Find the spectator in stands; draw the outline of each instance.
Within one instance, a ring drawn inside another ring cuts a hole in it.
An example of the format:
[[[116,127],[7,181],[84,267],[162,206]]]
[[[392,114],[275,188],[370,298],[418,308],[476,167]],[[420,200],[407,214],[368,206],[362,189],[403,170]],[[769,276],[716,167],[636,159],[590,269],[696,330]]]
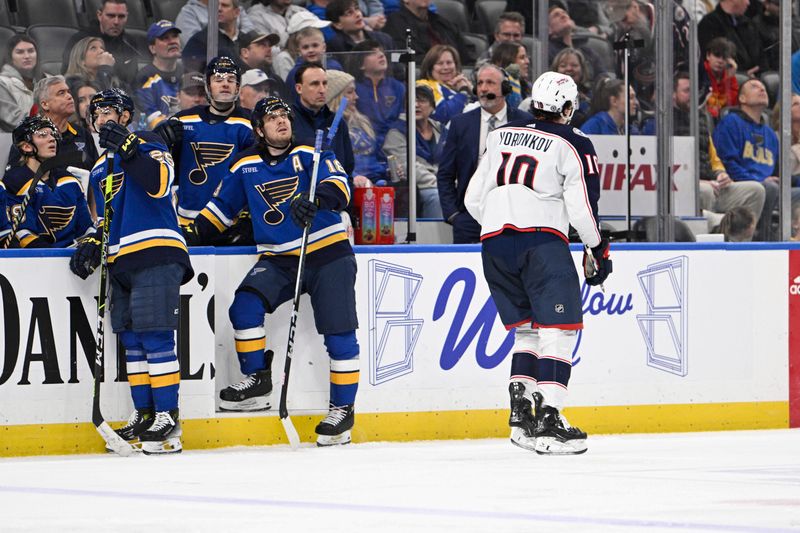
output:
[[[608,57],[598,57],[592,49],[583,45],[587,40],[573,39],[576,29],[575,22],[565,8],[555,2],[551,2],[549,9],[549,29],[548,59],[551,64],[556,55],[565,48],[573,48],[581,50],[586,59],[594,68],[593,74],[602,74],[609,71],[612,58]]]
[[[490,60],[495,46],[500,43],[507,42],[511,42],[522,43],[522,39],[525,29],[525,19],[520,13],[512,11],[506,11],[499,16],[495,24],[492,45],[482,54],[478,60],[479,65]]]
[[[182,7],[177,16],[174,24],[181,30],[181,39],[184,46],[192,36],[208,26],[208,0],[188,0],[186,4]],[[255,30],[256,28],[247,13],[243,11],[240,14],[238,20],[238,32],[249,32]]]
[[[254,31],[241,34],[239,38],[239,60],[242,65],[243,70],[257,69],[263,71],[269,79],[269,94],[285,99],[290,96],[284,80],[279,78],[273,69],[272,49],[279,41],[277,34],[264,34]]]
[[[779,197],[779,177],[774,174],[778,152],[778,138],[762,115],[768,106],[768,95],[763,83],[756,79],[750,79],[743,83],[739,92],[739,109],[734,109],[722,119],[713,134],[713,141],[720,158],[731,178],[736,182],[745,182],[750,181],[759,183],[765,188],[765,202],[759,217],[757,228],[757,240],[773,240],[776,236],[771,227],[772,212],[776,208]]]
[[[592,96],[590,67],[581,51],[573,48],[566,48],[557,53],[550,66],[550,70],[570,76],[575,82],[578,88],[579,94],[579,103],[578,107],[574,113],[570,124],[576,127],[581,127],[588,117],[590,113],[590,104],[592,100]]]
[[[319,29],[312,27],[308,27],[296,32],[294,39],[299,55],[294,66],[289,72],[287,76],[287,83],[294,78],[294,75],[298,68],[304,64],[310,62],[324,64],[327,71],[334,70],[344,71],[342,66],[336,59],[329,59],[325,62],[326,46],[322,33]],[[290,97],[293,98],[296,94],[294,87],[290,84],[289,89]],[[304,14],[300,14],[295,17],[302,17],[307,16]]]
[[[75,78],[72,83],[68,83],[69,89],[75,104],[76,111],[70,122],[79,126],[88,132],[91,132],[91,127],[88,121],[88,117],[87,113],[90,100],[100,90],[94,83],[79,78]]]
[[[6,54],[0,74],[0,130],[10,132],[26,117],[30,115],[33,107],[33,87],[43,76],[38,60],[38,53],[35,41],[26,35],[17,34],[10,39],[6,47]]]
[[[30,189],[32,178],[43,162],[55,156],[58,149],[58,132],[55,125],[44,117],[25,117],[14,131],[12,137],[16,148],[21,156],[21,164],[7,169],[3,181],[8,193],[8,206],[12,208],[22,202],[26,194],[30,197],[24,220],[16,234],[22,248],[67,247],[86,234],[95,230],[84,193],[79,180],[64,168],[55,168],[45,173],[35,189]]]
[[[60,75],[43,78],[37,83],[34,89],[34,104],[38,107],[40,115],[52,121],[58,129],[60,136],[59,151],[71,151],[75,150],[83,152],[83,161],[80,167],[91,170],[99,157],[91,133],[78,125],[74,125],[69,122],[75,112],[75,104],[65,78]],[[14,157],[8,161],[18,159]]]
[[[249,9],[248,14],[257,30],[261,33],[271,34],[273,33],[279,36],[279,46],[284,49],[287,45],[287,41],[291,32],[289,29],[289,22],[295,14],[303,12],[308,13],[306,9],[300,6],[293,4],[291,0],[255,0]]]
[[[331,126],[334,116],[327,105],[327,72],[321,64],[312,62],[301,65],[295,73],[295,88],[297,96],[292,106],[294,118],[293,126],[295,142],[299,144],[314,145],[315,133],[318,128],[326,131]],[[346,121],[341,121],[330,148],[344,168],[348,176],[353,176],[354,162],[353,151]]]
[[[416,181],[419,200],[417,204],[419,217],[441,219],[442,215],[436,176],[442,154],[444,138],[442,125],[430,118],[436,105],[432,91],[427,86],[416,86],[415,126],[416,130]],[[394,123],[384,139],[383,150],[386,156],[396,158],[399,166],[399,173],[402,180],[398,185],[402,188],[407,188],[406,180],[408,175],[406,134],[408,125],[404,119]]]
[[[725,213],[719,225],[719,233],[723,233],[725,242],[747,242],[752,241],[756,228],[757,218],[749,208],[742,206],[738,206],[732,208]]]
[[[791,59],[791,67],[792,87],[793,93],[800,94],[800,49],[792,54]]]
[[[370,121],[374,130],[374,136],[378,146],[382,146],[385,136],[392,124],[396,122],[404,109],[404,104],[406,95],[404,84],[388,75],[389,64],[383,48],[377,41],[368,40],[360,43],[354,48],[352,58],[355,66],[349,71],[357,78],[356,91],[358,95],[358,111],[364,114]]]
[[[147,34],[150,52],[153,58],[152,63],[142,68],[137,75],[134,95],[137,101],[137,109],[146,116],[148,129],[152,129],[159,123],[179,110],[177,98],[180,80],[183,73],[183,68],[179,63],[181,56],[180,30],[170,20],[162,20],[150,25]]]
[[[308,0],[304,7],[318,18],[322,20],[329,20],[326,15],[326,10],[330,0]],[[330,26],[321,29],[326,42],[329,43],[334,34],[333,28]]]
[[[244,108],[250,110],[254,109],[255,104],[261,99],[270,96],[270,80],[264,71],[258,69],[249,69],[242,76],[239,97],[239,104]]]
[[[780,0],[762,0],[763,10],[755,17],[753,22],[758,29],[761,40],[763,51],[767,56],[767,68],[772,71],[778,71],[780,66]],[[792,17],[791,48],[792,51],[800,49],[800,20],[796,16]]]
[[[525,47],[520,43],[508,42],[506,43],[500,43],[496,45],[491,59],[491,63],[503,69],[506,74],[506,79],[509,83],[511,87],[511,92],[506,96],[507,104],[514,108],[518,108],[522,100],[529,97],[531,85],[529,79],[529,68],[530,62]]]
[[[580,128],[585,134],[606,135],[625,135],[624,121],[625,109],[627,103],[625,96],[626,91],[624,81],[617,79],[603,78],[597,85],[591,107],[591,114]],[[640,135],[639,126],[635,123],[635,116],[638,109],[638,101],[634,90],[631,86],[629,90],[630,106],[629,129],[631,135]]]
[[[702,65],[698,80],[699,94],[707,95],[706,108],[711,116],[716,122],[719,118],[721,109],[728,106],[735,106],[738,99],[739,85],[735,75],[737,67],[734,57],[736,50],[734,43],[723,37],[718,37],[708,43],[705,54],[705,60]]]
[[[354,159],[353,181],[354,187],[369,187],[378,181],[387,179],[387,169],[386,160],[381,151],[381,146],[376,139],[375,131],[368,117],[358,110],[357,105],[359,98],[355,88],[355,78],[350,74],[340,71],[329,70],[327,74],[328,78],[328,87],[326,103],[332,113],[336,113],[344,96],[348,101],[343,114],[343,121],[347,123]]]
[[[751,19],[745,15],[749,2],[745,0],[720,0],[715,9],[700,20],[698,27],[698,41],[703,55],[707,51],[709,43],[716,37],[724,37],[734,43],[736,50],[736,61],[739,70],[753,76],[768,69],[768,58],[764,51],[758,29]]]
[[[653,91],[655,75],[655,42],[652,32],[652,22],[642,10],[641,4],[636,0],[606,0],[606,12],[612,25],[610,39],[612,43],[622,40],[628,33],[633,40],[644,40],[644,47],[631,50],[629,61],[630,77],[633,88],[639,97],[644,99],[645,103],[649,104]],[[616,74],[619,79],[624,77],[624,53],[616,52]]]
[[[233,58],[239,57],[239,20],[241,12],[239,5],[239,0],[219,0],[218,21],[218,56],[225,56]],[[188,39],[182,53],[183,68],[188,71],[194,70],[199,71],[205,71],[207,59],[206,54],[207,50],[208,30],[206,26]]]
[[[146,40],[135,35],[129,35],[125,33],[125,26],[127,22],[128,12],[126,0],[103,0],[101,8],[96,14],[97,21],[92,23],[92,27],[88,30],[78,31],[68,42],[62,55],[62,73],[66,73],[72,57],[71,53],[73,48],[78,42],[87,37],[97,37],[103,40],[103,49],[113,56],[113,73],[121,81],[121,86],[127,89],[132,87],[138,71],[138,61],[149,61],[148,46]],[[103,85],[104,89],[110,87]]]
[[[800,203],[792,205],[791,220],[791,234],[790,241],[796,241],[800,240]]]
[[[453,242],[457,244],[475,243],[479,242],[480,226],[468,213],[464,205],[464,196],[470,179],[475,171],[484,152],[488,133],[507,122],[533,118],[530,114],[507,106],[505,99],[501,97],[504,74],[500,68],[491,64],[483,64],[477,71],[477,94],[480,107],[456,117],[451,121],[437,175],[437,183],[444,220],[453,226]]]
[[[792,190],[792,204],[800,204],[800,95],[793,94],[791,102],[791,132],[790,151]],[[771,114],[770,121],[771,127],[780,138],[780,123],[781,107],[780,102],[777,102]]]
[[[463,73],[459,54],[455,48],[449,45],[435,45],[428,52],[422,61],[419,79],[416,83],[429,87],[433,92],[436,102],[436,107],[432,118],[446,125],[454,117],[462,113],[473,92],[473,86],[469,79]]]
[[[406,28],[411,29],[411,45],[417,54],[425,56],[435,44],[446,44],[458,50],[459,57],[468,65],[474,64],[476,57],[474,51],[467,45],[458,29],[454,24],[437,13],[433,13],[429,11],[431,0],[403,0],[403,4],[400,10],[390,15],[387,22],[386,32],[393,38],[396,49],[406,49]]]
[[[328,4],[324,17],[332,23],[333,35],[327,39],[327,47],[329,52],[350,52],[356,44],[367,40],[376,41],[385,51],[393,48],[392,38],[387,34],[380,31],[368,31],[367,26],[367,20],[364,16],[359,6],[358,0],[331,0]]]
[[[101,90],[121,86],[121,81],[116,77],[114,67],[117,61],[112,54],[106,51],[103,39],[96,37],[87,37],[75,43],[70,54],[69,61],[65,74],[69,83],[73,83],[77,77],[96,84]]]
[[[302,12],[293,17],[288,27],[289,37],[286,43],[286,49],[278,53],[274,62],[274,68],[277,75],[286,81],[287,86],[293,85],[293,79],[288,75],[301,59],[300,40],[303,39],[307,55],[319,55],[321,61],[323,54],[319,54],[319,48],[326,45],[323,38],[321,45],[318,38],[322,30],[330,26],[330,21],[322,20],[308,12]]]
[[[178,96],[179,106],[180,110],[185,110],[198,105],[207,105],[208,103],[205,88],[205,79],[202,73],[196,71],[185,73],[182,77],[180,90]]]

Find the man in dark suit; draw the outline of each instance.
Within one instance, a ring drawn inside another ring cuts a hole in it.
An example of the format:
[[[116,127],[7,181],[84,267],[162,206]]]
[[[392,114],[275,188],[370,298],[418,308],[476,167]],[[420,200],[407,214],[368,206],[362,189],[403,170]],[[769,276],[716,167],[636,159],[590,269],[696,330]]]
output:
[[[476,90],[480,107],[451,119],[440,166],[437,175],[437,182],[444,220],[453,226],[453,244],[478,243],[480,235],[480,226],[466,210],[463,202],[468,183],[476,169],[485,149],[486,137],[490,131],[508,122],[532,118],[530,114],[507,106],[504,96],[507,91],[503,91],[504,73],[493,64],[485,64],[478,70]]]

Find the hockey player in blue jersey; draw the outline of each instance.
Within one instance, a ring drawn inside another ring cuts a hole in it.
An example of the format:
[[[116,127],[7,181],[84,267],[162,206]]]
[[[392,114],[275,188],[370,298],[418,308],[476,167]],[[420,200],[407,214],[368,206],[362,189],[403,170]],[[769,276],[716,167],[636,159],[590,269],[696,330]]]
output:
[[[44,174],[30,195],[27,211],[16,233],[20,246],[26,248],[51,247],[58,248],[70,246],[95,228],[87,205],[85,194],[79,180],[65,169],[55,168]],[[3,180],[9,196],[8,205],[14,217],[19,216],[18,209],[31,184],[34,174],[44,161],[56,155],[60,135],[55,124],[47,118],[36,116],[25,118],[13,131],[12,140],[20,155],[20,166],[9,166]]]
[[[131,132],[127,129],[134,111],[133,100],[120,89],[108,89],[93,95],[89,107],[91,124],[99,134],[99,145],[107,150],[98,160],[91,173],[90,181],[98,203],[98,214],[104,214],[104,202],[111,202],[112,215],[108,237],[108,263],[110,286],[110,312],[113,331],[118,334],[125,349],[127,371],[134,408],[128,423],[116,432],[129,443],[138,439],[145,454],[175,453],[181,451],[178,399],[180,375],[175,349],[174,332],[178,326],[179,290],[193,275],[185,242],[179,227],[171,196],[174,173],[172,158],[160,137],[152,132]],[[85,280],[100,263],[102,229],[80,242],[70,262],[71,271]],[[108,175],[112,173],[111,198],[106,198],[104,192]]]
[[[8,212],[6,207],[7,203],[7,195],[5,186],[0,179],[0,245],[4,245],[6,247],[10,247],[11,243],[6,244],[6,240],[10,238],[11,226],[8,216]]]
[[[349,443],[354,420],[354,405],[359,379],[359,351],[355,331],[358,327],[355,304],[356,261],[339,213],[349,204],[351,194],[346,173],[332,152],[324,151],[321,156],[314,202],[307,200],[313,165],[312,147],[293,144],[291,108],[279,98],[269,97],[258,101],[252,114],[252,124],[259,143],[238,156],[218,193],[200,213],[188,230],[189,240],[200,244],[225,230],[239,211],[248,206],[252,215],[254,236],[261,257],[239,286],[229,311],[241,370],[246,379],[219,392],[223,409],[242,411],[270,408],[272,350],[266,350],[265,313],[273,313],[282,303],[292,300],[303,228],[310,223],[303,290],[310,295],[317,331],[323,335],[330,361],[330,403],[328,415],[316,428],[318,445],[324,446]]]
[[[579,279],[568,246],[568,229],[571,224],[589,250],[584,254],[584,271],[588,285],[600,285],[612,271],[608,240],[601,238],[597,220],[597,207],[600,191],[597,157],[591,141],[581,131],[567,125],[578,106],[578,88],[570,77],[554,72],[545,72],[533,83],[531,109],[534,119],[509,123],[491,132],[487,137],[486,152],[470,182],[465,195],[465,207],[481,225],[482,258],[484,274],[501,319],[507,329],[516,328],[509,388],[511,399],[511,443],[541,454],[578,454],[586,451],[586,433],[568,424],[561,412],[565,402],[578,330],[583,328]]]
[[[237,104],[241,80],[240,69],[231,58],[221,56],[210,61],[205,72],[206,91],[210,105],[201,105],[179,112],[171,119],[163,122],[154,130],[164,138],[174,157],[178,187],[178,214],[181,225],[188,225],[211,198],[220,185],[237,153],[254,144],[249,112]]]

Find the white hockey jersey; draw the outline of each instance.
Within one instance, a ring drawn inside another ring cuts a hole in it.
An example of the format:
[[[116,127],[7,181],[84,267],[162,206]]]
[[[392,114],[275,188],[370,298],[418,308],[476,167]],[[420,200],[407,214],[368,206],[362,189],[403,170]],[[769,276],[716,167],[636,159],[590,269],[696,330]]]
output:
[[[601,243],[597,219],[597,206],[600,190],[597,156],[590,139],[575,127],[544,121],[528,120],[510,123],[491,132],[487,137],[486,152],[468,186],[465,196],[465,206],[474,219],[481,224],[481,240],[497,235],[507,229],[522,231],[555,231],[566,240],[570,223],[575,228],[584,244],[594,247]]]

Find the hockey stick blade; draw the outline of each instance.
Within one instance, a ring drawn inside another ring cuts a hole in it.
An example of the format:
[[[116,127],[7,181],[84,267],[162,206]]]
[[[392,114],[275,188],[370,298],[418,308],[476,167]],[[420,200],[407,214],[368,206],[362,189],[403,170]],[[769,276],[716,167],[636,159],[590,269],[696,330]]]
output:
[[[298,433],[292,422],[290,417],[286,416],[287,417],[281,418],[281,422],[283,426],[285,432],[290,445],[293,450],[298,450],[300,443],[300,438]]]
[[[136,452],[135,448],[123,439],[109,426],[107,422],[104,421],[95,427],[105,442],[108,448],[112,450],[116,454],[125,457],[132,455]]]

